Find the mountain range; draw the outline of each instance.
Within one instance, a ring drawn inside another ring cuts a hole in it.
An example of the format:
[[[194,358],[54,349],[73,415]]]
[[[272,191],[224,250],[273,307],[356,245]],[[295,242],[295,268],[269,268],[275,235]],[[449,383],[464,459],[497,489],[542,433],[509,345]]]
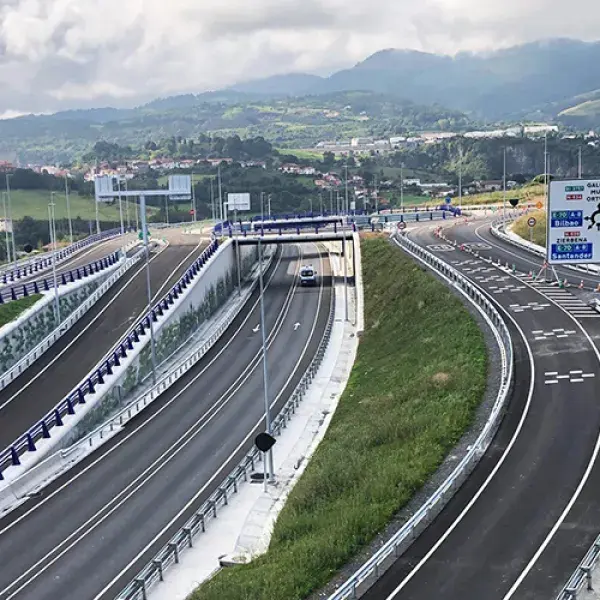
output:
[[[438,104],[490,120],[508,120],[556,117],[562,112],[580,104],[579,96],[592,93],[600,94],[600,44],[567,39],[555,39],[526,44],[485,54],[460,53],[453,57],[409,50],[388,49],[377,52],[351,68],[339,71],[328,77],[321,77],[301,73],[276,76],[232,86],[229,91],[250,94],[275,95],[319,94],[351,90],[365,90],[397,95],[419,104]]]
[[[576,40],[554,39],[481,54],[464,53],[448,56],[408,50],[388,49],[377,52],[351,68],[338,71],[327,77],[303,73],[290,73],[238,84],[222,90],[160,98],[139,107],[126,109],[105,108],[62,111],[53,115],[27,116],[0,121],[0,159],[18,159],[22,161],[66,161],[82,155],[98,140],[136,145],[173,136],[191,137],[208,132],[252,136],[261,135],[278,146],[305,147],[321,139],[344,138],[367,135],[384,136],[431,129],[463,131],[467,128],[511,122],[551,120],[582,130],[600,127],[600,42],[589,43]]]

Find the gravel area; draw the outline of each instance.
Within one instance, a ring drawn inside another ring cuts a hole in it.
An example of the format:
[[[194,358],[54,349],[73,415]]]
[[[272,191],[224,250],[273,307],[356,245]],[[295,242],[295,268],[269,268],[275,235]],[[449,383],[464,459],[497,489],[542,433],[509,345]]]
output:
[[[480,434],[488,419],[500,388],[501,356],[496,339],[488,325],[479,312],[465,297],[453,288],[454,293],[477,322],[484,335],[485,342],[488,350],[488,371],[486,392],[478,409],[472,426],[464,435],[461,440],[430,479],[412,499],[394,518],[383,532],[350,563],[346,565],[326,587],[311,596],[309,600],[321,600],[328,597],[345,581],[374,553],[390,539],[401,527],[425,502],[445,480],[463,457]],[[433,271],[418,263],[422,268],[435,276],[446,285],[446,282]]]

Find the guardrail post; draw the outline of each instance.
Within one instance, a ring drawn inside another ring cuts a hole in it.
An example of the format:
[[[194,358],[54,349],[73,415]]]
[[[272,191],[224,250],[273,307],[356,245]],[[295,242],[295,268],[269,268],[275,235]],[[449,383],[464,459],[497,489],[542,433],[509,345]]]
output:
[[[193,546],[193,541],[192,537],[191,528],[187,527],[185,527],[181,529],[187,537],[189,546],[191,549]],[[204,532],[204,527],[203,530]]]
[[[102,375],[102,371],[100,367],[97,371],[97,374],[98,384],[102,385],[103,383],[104,385],[104,379]]]
[[[592,571],[592,567],[590,566],[585,566],[587,567],[582,567],[582,571],[585,572],[587,588],[586,586],[587,591],[593,591]]]
[[[175,563],[179,565],[179,552],[178,547],[176,543],[170,543],[169,542],[168,547],[172,549],[175,559]]]
[[[66,285],[67,281],[66,280],[65,274],[63,273],[62,272],[61,279],[61,283],[62,285]]]
[[[145,583],[143,579],[136,579],[135,582],[139,587],[142,593],[142,600],[147,600],[147,595]]]
[[[123,344],[121,344],[120,347],[121,357],[123,358],[127,357],[126,349],[125,348]]]
[[[91,378],[88,378],[88,391],[90,394],[94,394],[95,392],[95,388],[93,382]],[[81,392],[81,390],[78,391]]]
[[[81,273],[80,268],[77,268],[76,271],[76,275],[78,280],[80,280],[82,276]]]
[[[47,425],[45,421],[41,421],[42,433],[42,437],[45,439],[49,439],[50,437],[50,433]]]
[[[73,283],[75,280],[72,269],[70,272],[69,270],[69,277],[70,283]]]
[[[13,445],[10,449],[11,453],[11,461],[13,466],[18,466],[21,464],[19,456]]]
[[[58,408],[54,410],[55,421],[55,425],[59,427],[64,425],[61,417],[59,409]]]
[[[24,284],[23,287],[23,297],[28,297],[29,295],[29,293],[27,289],[27,284]]]
[[[164,581],[163,574],[162,562],[158,559],[152,560],[152,564],[157,568],[159,575],[159,581],[163,582]]]
[[[116,366],[120,366],[120,360],[117,352],[115,352],[113,353],[113,357],[114,365]]]
[[[14,288],[11,288],[11,299],[13,300],[17,300],[17,296]]]
[[[37,450],[36,449],[35,442],[34,443],[33,437],[29,431],[26,435],[27,441],[28,451],[32,452]]]
[[[70,397],[69,396],[66,400],[67,404],[67,410],[68,414],[73,415],[75,414],[74,406],[72,401]]]
[[[48,281],[49,280],[45,279],[43,281],[43,286],[45,291],[49,291],[49,286]]]
[[[133,342],[131,338],[131,336],[128,336],[126,340],[127,345],[127,349],[132,350],[133,350]]]

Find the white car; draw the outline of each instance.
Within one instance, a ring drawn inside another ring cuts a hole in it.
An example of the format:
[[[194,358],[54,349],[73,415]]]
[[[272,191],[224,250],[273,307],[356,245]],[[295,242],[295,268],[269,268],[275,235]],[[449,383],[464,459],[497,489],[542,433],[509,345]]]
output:
[[[315,269],[314,269],[312,265],[306,265],[301,268],[300,273],[300,283],[302,286],[311,285],[316,285],[317,281],[317,273]]]

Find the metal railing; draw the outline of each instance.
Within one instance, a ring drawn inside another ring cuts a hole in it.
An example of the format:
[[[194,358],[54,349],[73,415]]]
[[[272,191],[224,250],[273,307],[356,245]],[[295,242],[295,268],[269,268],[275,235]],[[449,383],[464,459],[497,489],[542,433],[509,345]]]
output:
[[[87,404],[86,397],[96,393],[96,386],[104,383],[105,377],[112,375],[115,368],[120,367],[121,363],[141,340],[144,344],[149,338],[151,323],[157,322],[159,317],[168,312],[178,299],[196,278],[219,247],[219,242],[215,240],[206,248],[169,292],[139,319],[86,378],[84,383],[79,385],[64,399],[42,419],[0,453],[0,481],[4,479],[3,472],[7,467],[21,465],[20,456],[26,452],[35,452],[37,440],[50,438],[52,429],[63,426],[63,418],[68,415],[75,415],[77,406]]]
[[[50,269],[52,265],[52,253],[42,256],[29,257],[18,261],[16,266],[8,265],[0,272],[0,281],[5,284],[15,282],[21,279]],[[57,262],[63,262],[73,254],[84,248],[100,241],[105,241],[120,235],[120,229],[112,229],[98,234],[94,234],[76,242],[66,247],[56,251],[56,258]]]
[[[116,600],[146,600],[148,592],[153,585],[163,580],[165,570],[171,566],[180,562],[181,555],[188,549],[193,547],[194,540],[199,534],[204,533],[208,522],[217,517],[219,508],[228,505],[230,497],[238,492],[241,483],[249,481],[249,476],[262,461],[262,454],[253,444],[252,448],[235,469],[224,479],[217,489],[139,573],[118,595]],[[275,436],[279,436],[294,414],[320,367],[330,339],[335,315],[335,295],[331,293],[329,316],[324,333],[314,357],[291,395],[272,424],[272,431]]]
[[[558,595],[556,600],[576,600],[579,592],[585,585],[587,591],[593,591],[593,581],[592,572],[597,563],[600,556],[600,534],[594,542],[573,574]]]
[[[120,252],[116,251],[101,259],[92,262],[80,267],[61,273],[57,274],[57,286],[61,286],[81,280],[83,278],[101,271],[117,263],[120,257]],[[53,277],[47,278],[13,286],[9,288],[0,289],[0,304],[16,300],[25,297],[47,291],[54,288],[54,281]],[[6,277],[1,277],[0,281],[6,284]]]
[[[52,332],[26,355],[22,358],[9,370],[0,376],[0,390],[2,390],[18,377],[61,337],[115,284],[121,277],[127,271],[142,258],[142,252],[138,252],[137,254],[128,259],[94,291],[91,295]]]
[[[430,524],[456,492],[472,471],[488,448],[500,424],[506,402],[512,387],[513,377],[513,348],[509,330],[495,307],[479,289],[456,270],[403,235],[395,238],[399,245],[411,255],[428,266],[466,297],[476,306],[490,327],[498,343],[501,357],[501,384],[491,413],[483,429],[464,457],[450,475],[394,536],[379,549],[347,580],[330,596],[329,600],[355,599],[375,581],[412,543],[425,528]]]

